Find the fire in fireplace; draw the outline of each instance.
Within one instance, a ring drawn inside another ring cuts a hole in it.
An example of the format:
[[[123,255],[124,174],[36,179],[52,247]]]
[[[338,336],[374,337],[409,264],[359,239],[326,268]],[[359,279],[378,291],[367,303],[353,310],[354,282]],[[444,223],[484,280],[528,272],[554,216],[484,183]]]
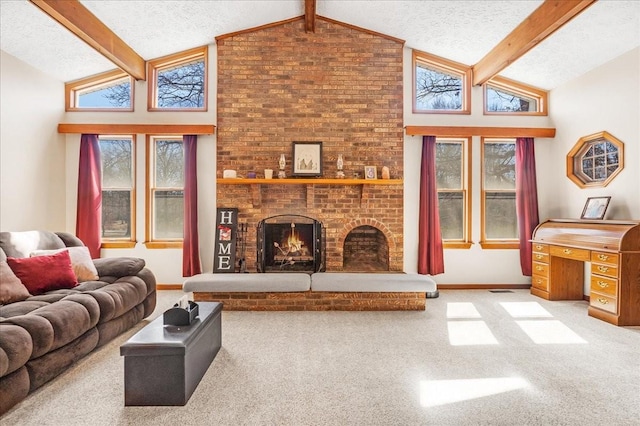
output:
[[[319,272],[325,270],[325,247],[324,228],[321,222],[309,217],[298,215],[281,215],[269,217],[260,221],[257,228],[257,266],[259,272]]]

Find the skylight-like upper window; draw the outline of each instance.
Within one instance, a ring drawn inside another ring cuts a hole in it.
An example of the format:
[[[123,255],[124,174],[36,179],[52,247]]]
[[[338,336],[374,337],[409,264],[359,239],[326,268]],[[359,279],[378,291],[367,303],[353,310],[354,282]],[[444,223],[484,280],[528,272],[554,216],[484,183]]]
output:
[[[115,70],[65,84],[65,107],[67,111],[87,111],[104,110],[133,111],[133,89],[134,87],[133,78],[121,70]]]
[[[501,114],[530,115],[547,115],[547,92],[543,90],[507,79],[503,77],[496,76],[484,84],[484,115]]]
[[[207,46],[153,60],[148,62],[148,107],[150,111],[158,110],[207,111]]]
[[[456,63],[424,52],[413,51],[413,60],[414,80],[413,84],[414,94],[414,112],[461,114],[470,114],[471,68],[465,65]]]

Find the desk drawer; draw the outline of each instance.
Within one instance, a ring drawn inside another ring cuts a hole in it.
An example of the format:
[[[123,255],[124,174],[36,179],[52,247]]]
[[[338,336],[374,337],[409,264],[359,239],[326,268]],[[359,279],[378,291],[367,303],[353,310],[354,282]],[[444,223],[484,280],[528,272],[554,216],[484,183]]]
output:
[[[591,254],[591,262],[596,263],[604,264],[608,264],[616,266],[619,264],[618,255],[617,253],[612,253],[600,252],[592,251]]]
[[[548,291],[548,279],[546,276],[542,276],[534,274],[532,277],[532,286],[536,288],[544,291]]]
[[[588,250],[573,248],[564,247],[556,246],[550,246],[550,252],[551,256],[567,258],[582,261],[590,261],[590,251]]]
[[[606,311],[613,313],[617,313],[617,299],[615,298],[604,295],[597,293],[592,293],[590,296],[590,306]]]
[[[590,287],[592,292],[600,293],[614,297],[618,296],[617,295],[617,280],[598,276],[594,276],[592,275],[590,279]]]
[[[535,262],[532,262],[532,274],[535,275],[546,278],[548,278],[549,274],[549,265],[544,263],[537,262],[533,261]]]
[[[592,263],[591,266],[591,274],[602,275],[614,278],[618,278],[618,267],[616,266]]]
[[[533,252],[532,255],[532,260],[534,261],[548,263],[549,261],[549,255],[544,253]]]
[[[532,251],[534,252],[545,253],[549,253],[549,245],[545,244],[535,243],[536,242],[532,243]]]

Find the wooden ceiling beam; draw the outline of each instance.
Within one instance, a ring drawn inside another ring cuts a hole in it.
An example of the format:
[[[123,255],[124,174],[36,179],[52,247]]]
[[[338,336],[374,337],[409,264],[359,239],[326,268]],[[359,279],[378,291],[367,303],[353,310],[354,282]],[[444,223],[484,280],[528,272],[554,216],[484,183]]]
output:
[[[29,0],[35,5],[88,44],[120,68],[137,80],[146,80],[145,60],[140,56],[101,21],[78,1],[34,0]]]
[[[482,85],[565,24],[595,2],[597,0],[546,0],[506,37],[476,64],[472,67],[473,73],[473,85]]]
[[[316,5],[316,0],[305,0],[305,32],[315,32]]]
[[[517,137],[554,138],[556,133],[556,128],[532,128],[510,127],[482,127],[460,126],[406,126],[405,129],[406,134],[411,136],[420,135],[426,135],[440,137],[470,137],[474,136],[493,137],[506,137],[510,138]]]

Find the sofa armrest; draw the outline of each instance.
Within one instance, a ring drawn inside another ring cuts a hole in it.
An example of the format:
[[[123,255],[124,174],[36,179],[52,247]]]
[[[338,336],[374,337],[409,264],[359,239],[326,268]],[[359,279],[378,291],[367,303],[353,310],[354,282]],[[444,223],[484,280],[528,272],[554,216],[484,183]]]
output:
[[[136,276],[146,265],[144,259],[131,257],[116,257],[114,258],[102,258],[93,260],[95,266],[100,277],[109,276],[118,278],[128,276]]]

